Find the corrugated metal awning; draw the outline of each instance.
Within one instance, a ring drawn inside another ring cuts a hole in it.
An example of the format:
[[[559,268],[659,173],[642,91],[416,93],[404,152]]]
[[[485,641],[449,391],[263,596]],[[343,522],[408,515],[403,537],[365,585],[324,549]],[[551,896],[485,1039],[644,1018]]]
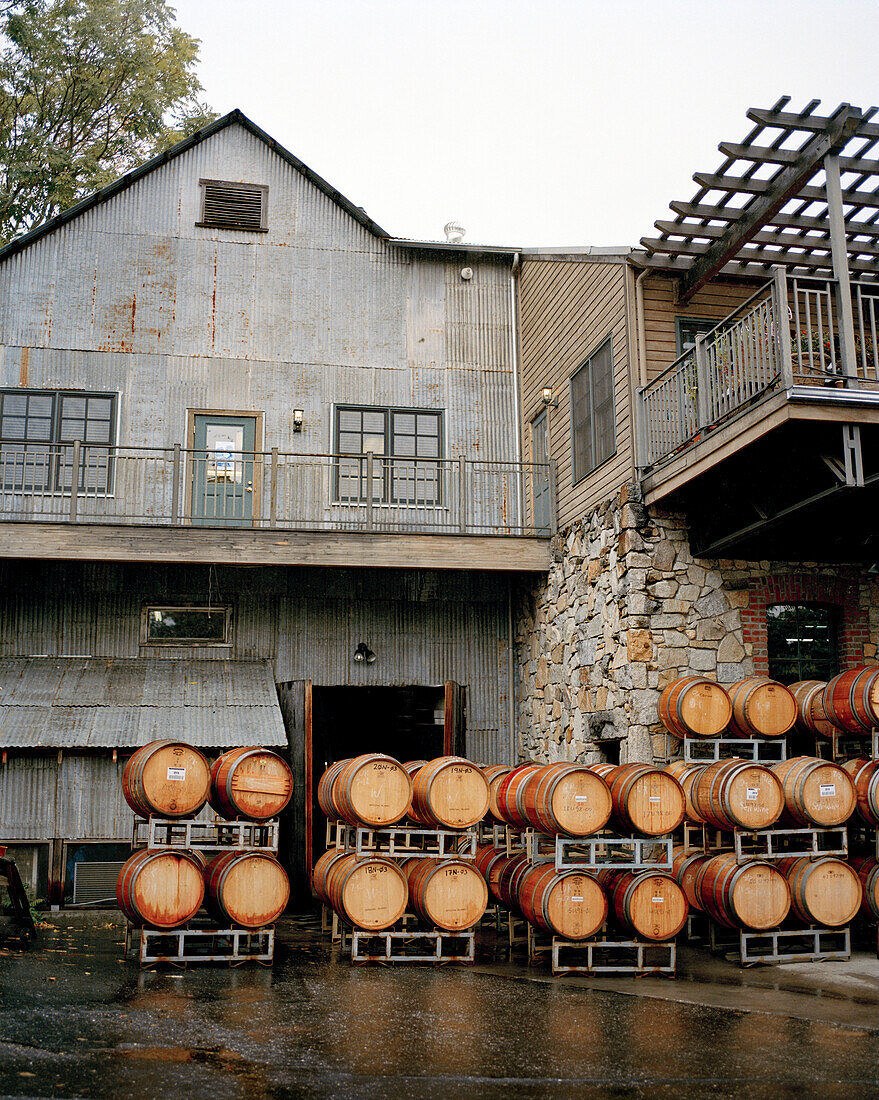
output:
[[[224,748],[245,745],[286,746],[286,738],[270,662],[136,658],[72,658],[29,657],[0,659],[0,748],[135,748],[157,738],[177,738],[199,747]]]

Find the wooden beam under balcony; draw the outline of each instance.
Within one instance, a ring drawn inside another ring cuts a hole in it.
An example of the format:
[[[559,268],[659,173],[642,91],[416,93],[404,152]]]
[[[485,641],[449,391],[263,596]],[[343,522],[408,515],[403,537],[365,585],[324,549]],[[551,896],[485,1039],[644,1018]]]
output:
[[[47,560],[81,560],[150,563],[195,563],[202,564],[395,568],[544,572],[550,567],[549,539],[505,535],[501,536],[390,534],[326,531],[286,531],[239,528],[206,528],[135,525],[15,521],[0,523],[0,558],[31,558]]]

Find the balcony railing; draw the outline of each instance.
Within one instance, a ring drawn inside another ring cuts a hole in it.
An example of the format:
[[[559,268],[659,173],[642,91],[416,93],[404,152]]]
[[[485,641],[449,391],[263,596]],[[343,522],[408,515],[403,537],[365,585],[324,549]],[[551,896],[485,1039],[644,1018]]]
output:
[[[639,466],[649,466],[676,453],[733,414],[753,404],[768,391],[800,385],[879,390],[879,284],[865,281],[851,283],[854,336],[854,362],[845,373],[842,366],[838,287],[834,280],[809,277],[786,277],[781,272],[717,326],[640,391]]]
[[[202,450],[73,444],[53,445],[0,441],[0,519],[50,522],[257,528],[310,531],[346,531],[390,533],[551,536],[555,513],[551,470],[548,465],[460,459],[389,458],[376,455],[295,454],[277,452],[215,454]]]

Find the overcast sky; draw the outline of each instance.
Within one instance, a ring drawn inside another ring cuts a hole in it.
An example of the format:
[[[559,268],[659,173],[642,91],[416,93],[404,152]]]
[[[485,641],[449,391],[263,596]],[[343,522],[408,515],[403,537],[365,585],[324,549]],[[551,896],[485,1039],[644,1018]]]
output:
[[[829,112],[844,100],[863,108],[879,102],[879,0],[393,0],[173,0],[181,27],[202,40],[200,74],[208,103],[222,114],[236,106],[395,236],[442,240],[443,224],[455,218],[467,229],[467,241],[528,246],[635,245],[675,199],[689,199],[695,190],[691,173],[719,166],[718,141],[743,139],[750,126],[744,115],[749,106],[770,106],[782,93],[792,95],[791,109],[819,97]]]

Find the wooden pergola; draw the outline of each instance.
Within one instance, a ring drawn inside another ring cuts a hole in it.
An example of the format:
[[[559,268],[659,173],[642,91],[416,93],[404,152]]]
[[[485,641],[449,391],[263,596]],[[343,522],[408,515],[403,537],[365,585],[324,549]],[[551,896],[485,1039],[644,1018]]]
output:
[[[754,126],[741,143],[721,142],[718,148],[725,158],[714,173],[696,172],[693,178],[700,187],[690,202],[671,202],[674,219],[655,222],[661,236],[642,239],[647,269],[679,275],[678,300],[684,304],[716,274],[768,277],[773,266],[782,265],[792,274],[824,276],[837,281],[842,305],[849,297],[849,276],[879,276],[879,161],[873,152],[879,141],[879,122],[872,121],[879,108],[859,109],[844,103],[828,116],[815,113],[821,102],[815,99],[798,112],[787,111],[790,97],[784,96],[770,109],[751,108],[747,113]],[[850,317],[850,308],[840,311]]]

